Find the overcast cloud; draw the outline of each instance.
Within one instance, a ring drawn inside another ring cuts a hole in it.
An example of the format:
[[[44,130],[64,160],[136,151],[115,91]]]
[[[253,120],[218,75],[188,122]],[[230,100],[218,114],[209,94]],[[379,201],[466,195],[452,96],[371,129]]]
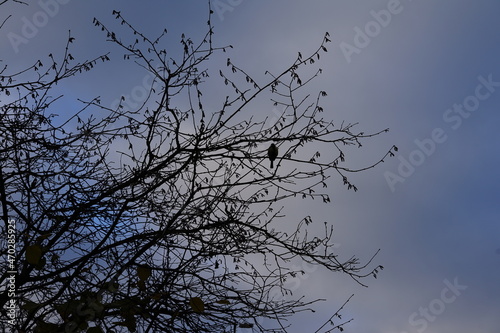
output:
[[[356,318],[346,327],[347,332],[368,333],[424,332],[429,333],[498,333],[500,329],[500,178],[499,174],[500,76],[500,2],[493,0],[440,0],[301,1],[297,0],[214,0],[215,41],[220,45],[232,44],[235,48],[223,55],[252,74],[261,77],[265,71],[278,72],[293,62],[299,51],[305,54],[316,49],[327,30],[333,39],[320,63],[325,72],[310,89],[327,90],[325,110],[335,121],[360,122],[359,129],[367,132],[390,128],[389,132],[373,139],[361,150],[353,151],[353,163],[372,163],[394,144],[399,148],[398,155],[375,168],[351,177],[360,190],[355,193],[338,184],[328,188],[333,203],[299,202],[293,207],[307,212],[318,221],[329,220],[335,227],[340,253],[346,256],[355,254],[365,261],[380,248],[376,261],[387,268],[375,279],[365,280],[370,288],[362,288],[344,276],[313,269],[297,284],[296,294],[329,299],[319,305],[315,314],[302,314],[293,319],[295,332],[311,332],[354,292],[354,297],[344,311],[345,318]],[[111,25],[115,24],[110,11],[116,9],[147,34],[156,36],[166,27],[172,36],[172,48],[179,48],[178,38],[183,32],[195,39],[204,36],[207,16],[207,4],[203,1],[46,0],[32,1],[30,6],[16,5],[2,6],[0,22],[12,15],[0,31],[0,58],[12,68],[23,68],[50,53],[63,52],[69,29],[76,38],[74,53],[81,59],[110,51],[118,66],[123,65],[120,51],[105,42],[105,36],[91,24],[94,16]],[[80,76],[61,89],[71,98],[103,95],[111,103],[122,94],[132,93],[146,75],[135,67],[128,73],[121,72],[112,64],[103,66],[109,73],[107,81],[98,86],[92,80],[99,73]],[[274,110],[270,107],[251,111],[271,118]],[[70,107],[57,113],[72,112]],[[225,96],[213,96],[220,101]]]

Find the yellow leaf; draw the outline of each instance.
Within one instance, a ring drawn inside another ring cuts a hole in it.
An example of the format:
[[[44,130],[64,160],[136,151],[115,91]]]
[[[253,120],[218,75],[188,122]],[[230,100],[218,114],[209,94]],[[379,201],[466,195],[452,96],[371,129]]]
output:
[[[202,313],[204,310],[204,302],[198,297],[194,297],[190,299],[189,304],[195,313]]]
[[[137,274],[140,280],[143,281],[147,280],[151,275],[152,272],[150,267],[144,266],[138,266],[137,270]]]
[[[42,254],[42,250],[40,246],[38,245],[32,245],[27,247],[26,252],[26,258],[27,262],[31,264],[36,265],[38,264],[41,258]]]
[[[230,304],[230,301],[226,299],[222,299],[224,300],[219,300],[214,303],[221,304]]]

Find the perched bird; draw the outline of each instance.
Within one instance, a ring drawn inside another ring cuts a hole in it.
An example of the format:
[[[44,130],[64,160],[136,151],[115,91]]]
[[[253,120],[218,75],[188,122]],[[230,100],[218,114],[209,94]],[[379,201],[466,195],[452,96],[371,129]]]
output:
[[[278,154],[278,149],[277,147],[273,142],[268,149],[268,157],[270,160],[271,161],[270,168],[273,168],[273,163],[276,158],[277,158]]]

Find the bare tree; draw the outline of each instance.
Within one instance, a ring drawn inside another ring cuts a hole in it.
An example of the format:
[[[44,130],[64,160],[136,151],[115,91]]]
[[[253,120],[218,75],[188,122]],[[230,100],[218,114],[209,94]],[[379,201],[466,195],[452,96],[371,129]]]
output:
[[[262,81],[255,79],[228,59],[227,67],[217,72],[202,67],[212,55],[227,50],[212,43],[213,27],[209,16],[207,32],[198,44],[182,35],[179,56],[167,54],[164,41],[166,30],[156,39],[151,39],[129,24],[117,10],[112,13],[124,29],[119,34],[95,18],[94,25],[103,31],[110,42],[123,50],[124,55],[152,75],[148,97],[136,108],[130,108],[124,97],[116,107],[106,107],[99,97],[86,101],[68,117],[56,116],[54,112],[62,96],[54,95],[55,85],[110,60],[110,53],[78,63],[70,52],[74,38],[70,35],[62,56],[51,55],[20,72],[10,73],[7,66],[0,69],[0,133],[0,192],[2,216],[2,259],[1,282],[6,283],[13,263],[17,271],[15,301],[19,309],[12,321],[1,324],[21,332],[235,332],[245,327],[264,332],[287,331],[286,319],[298,311],[310,310],[315,300],[276,297],[290,293],[283,281],[305,272],[287,267],[288,261],[296,259],[347,275],[362,285],[364,276],[376,275],[381,266],[370,267],[354,257],[342,259],[332,241],[333,227],[325,221],[318,236],[308,229],[317,225],[310,216],[288,217],[286,227],[281,223],[286,206],[296,200],[320,198],[328,205],[330,198],[320,190],[328,185],[330,177],[340,177],[348,189],[358,190],[346,175],[374,167],[393,151],[394,147],[372,164],[358,169],[348,168],[344,163],[349,146],[361,147],[362,141],[380,133],[364,134],[354,130],[355,124],[333,123],[321,105],[325,90],[313,95],[302,93],[308,84],[322,72],[314,66],[330,40],[327,32],[317,50],[306,56],[299,54],[295,62],[278,74],[268,73]],[[270,124],[268,117],[248,114],[255,102],[265,101],[282,109],[278,120]],[[201,88],[219,81],[222,94],[218,107],[208,107]],[[317,332],[343,328],[339,310]],[[11,223],[15,223],[16,258],[8,256],[7,243]],[[271,170],[266,152],[272,142],[280,150]],[[2,308],[11,301],[6,290],[0,300]],[[258,318],[268,318],[273,327],[267,327]]]

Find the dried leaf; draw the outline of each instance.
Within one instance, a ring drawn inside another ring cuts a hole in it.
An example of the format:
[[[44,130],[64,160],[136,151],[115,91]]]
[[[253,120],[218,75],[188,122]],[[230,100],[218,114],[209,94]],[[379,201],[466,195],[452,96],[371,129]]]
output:
[[[195,313],[200,313],[204,312],[204,307],[205,309],[204,302],[198,297],[194,297],[190,299],[189,304]]]
[[[27,262],[33,265],[37,265],[40,261],[42,254],[42,250],[40,246],[38,245],[32,245],[27,247],[26,252],[26,258]]]

